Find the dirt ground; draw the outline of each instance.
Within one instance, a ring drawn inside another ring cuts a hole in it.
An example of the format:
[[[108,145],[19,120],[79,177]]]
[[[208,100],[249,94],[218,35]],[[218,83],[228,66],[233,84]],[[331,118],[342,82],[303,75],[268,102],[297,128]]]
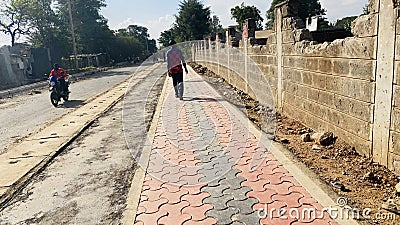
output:
[[[275,139],[280,142],[285,146],[302,162],[315,173],[335,192],[339,195],[347,198],[349,206],[362,210],[368,208],[372,209],[370,220],[359,220],[360,224],[400,224],[400,215],[389,213],[396,219],[375,219],[375,216],[388,215],[388,211],[382,209],[382,204],[391,198],[395,198],[395,185],[400,181],[399,177],[387,169],[374,163],[369,159],[357,153],[354,147],[349,145],[339,138],[332,144],[326,147],[318,146],[320,150],[313,150],[314,142],[304,142],[300,136],[306,133],[314,134],[316,132],[297,121],[281,115],[277,115]],[[260,127],[262,121],[260,112],[259,103],[241,91],[233,87],[208,69],[191,62],[191,66],[201,75],[218,91],[230,102],[238,106],[243,112],[247,114],[250,120]]]

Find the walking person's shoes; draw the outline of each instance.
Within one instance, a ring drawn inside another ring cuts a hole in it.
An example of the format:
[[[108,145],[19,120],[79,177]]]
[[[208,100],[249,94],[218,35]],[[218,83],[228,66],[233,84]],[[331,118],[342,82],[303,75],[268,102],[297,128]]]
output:
[[[179,99],[182,100],[183,100],[183,96],[180,96]]]

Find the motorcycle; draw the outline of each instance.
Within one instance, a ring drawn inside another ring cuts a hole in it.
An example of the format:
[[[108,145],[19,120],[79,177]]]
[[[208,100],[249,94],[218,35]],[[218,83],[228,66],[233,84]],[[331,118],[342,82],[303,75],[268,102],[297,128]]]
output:
[[[57,77],[53,76],[49,78],[49,85],[50,99],[53,106],[57,108],[58,104],[61,100],[62,98],[66,103],[69,99],[69,95],[70,93],[68,90],[69,85],[69,81],[68,77],[65,81],[61,80],[58,80]]]

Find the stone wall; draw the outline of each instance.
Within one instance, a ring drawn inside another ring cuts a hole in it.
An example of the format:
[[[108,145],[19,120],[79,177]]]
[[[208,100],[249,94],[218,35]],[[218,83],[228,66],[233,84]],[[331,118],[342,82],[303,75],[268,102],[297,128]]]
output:
[[[275,30],[258,32],[255,38],[266,38],[268,44],[251,46],[249,40],[242,41],[240,49],[220,45],[207,43],[196,49],[196,60],[206,65],[231,83],[254,96],[262,102],[267,95],[272,95],[278,112],[301,121],[306,125],[318,131],[331,131],[355,147],[357,151],[388,167],[400,174],[400,99],[400,21],[397,10],[392,0],[370,0],[369,8],[370,14],[358,17],[352,24],[353,37],[317,44],[299,20],[293,16],[293,10],[286,10],[297,0],[290,0],[276,8]],[[262,93],[268,89],[267,84],[272,92]]]

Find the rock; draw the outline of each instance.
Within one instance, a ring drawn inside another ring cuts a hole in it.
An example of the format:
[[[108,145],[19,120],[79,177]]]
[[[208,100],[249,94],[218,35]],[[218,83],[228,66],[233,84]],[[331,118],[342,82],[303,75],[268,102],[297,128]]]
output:
[[[279,140],[279,141],[284,144],[288,144],[291,142],[287,139],[283,138]]]
[[[400,194],[400,183],[398,183],[395,187],[396,191],[396,194]]]
[[[334,134],[331,132],[327,132],[325,133],[320,137],[319,142],[322,146],[328,146],[332,144],[333,144],[334,140]]]
[[[313,145],[312,148],[312,150],[316,151],[320,151],[322,149],[317,145]]]
[[[304,142],[311,142],[312,141],[311,136],[311,135],[307,133],[302,135],[301,136],[301,140]]]
[[[342,190],[340,191],[345,191],[346,189],[344,185],[338,182],[334,181],[333,180],[330,184],[335,188]]]
[[[333,144],[334,140],[335,140],[334,135],[332,132],[326,132],[324,133],[315,133],[311,136],[312,140],[313,140],[317,143],[323,146],[328,146]]]
[[[324,134],[322,133],[314,133],[311,137],[313,141],[315,141],[319,140],[319,138]]]

